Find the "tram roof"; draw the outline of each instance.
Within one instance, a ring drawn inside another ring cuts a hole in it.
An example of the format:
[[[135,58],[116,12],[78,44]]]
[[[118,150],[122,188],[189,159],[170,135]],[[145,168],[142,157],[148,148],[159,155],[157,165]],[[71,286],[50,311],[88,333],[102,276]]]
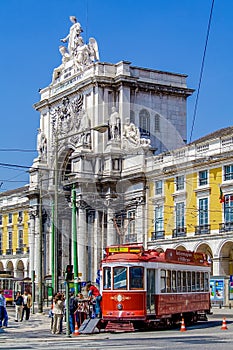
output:
[[[143,246],[134,244],[135,245],[128,245],[110,246],[106,248],[106,256],[102,262],[148,262],[175,263],[189,265],[202,265],[209,266],[206,255],[204,253],[172,249],[168,249],[164,252],[159,252],[152,249],[148,250],[144,250]]]

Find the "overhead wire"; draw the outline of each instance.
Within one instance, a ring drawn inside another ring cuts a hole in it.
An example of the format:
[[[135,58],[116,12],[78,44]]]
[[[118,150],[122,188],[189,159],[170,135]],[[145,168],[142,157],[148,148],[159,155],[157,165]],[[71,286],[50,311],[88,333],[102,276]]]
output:
[[[196,119],[197,109],[199,98],[200,91],[203,74],[205,61],[206,55],[207,47],[209,36],[212,18],[213,11],[214,5],[214,0],[212,0],[212,2],[209,19],[205,43],[204,51],[202,60],[200,73],[198,86],[196,98],[195,102],[194,111],[191,130],[189,143],[191,142],[194,128],[195,121]]]

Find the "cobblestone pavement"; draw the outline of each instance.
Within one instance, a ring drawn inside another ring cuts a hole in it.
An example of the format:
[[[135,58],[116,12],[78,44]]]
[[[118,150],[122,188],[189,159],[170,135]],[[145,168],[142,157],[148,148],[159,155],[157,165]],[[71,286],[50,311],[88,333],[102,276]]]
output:
[[[37,313],[35,309],[35,313],[30,315],[30,319],[27,321],[25,320],[21,322],[15,322],[14,317],[14,308],[8,308],[9,324],[7,328],[0,328],[0,343],[8,339],[21,339],[25,338],[29,339],[36,338],[36,339],[40,338],[42,341],[56,339],[56,341],[64,339],[68,337],[66,334],[66,322],[63,322],[63,333],[59,335],[55,335],[51,334],[50,329],[50,324],[51,320],[48,316],[49,309],[45,308],[43,313]],[[213,320],[219,320],[220,323],[224,317],[231,322],[233,322],[233,310],[226,307],[220,308],[216,307],[211,309],[212,314],[208,316],[209,321]],[[83,339],[92,338],[96,335],[90,334],[92,335],[79,335]],[[97,336],[101,338],[103,334],[97,334]],[[76,338],[72,334],[69,338]]]

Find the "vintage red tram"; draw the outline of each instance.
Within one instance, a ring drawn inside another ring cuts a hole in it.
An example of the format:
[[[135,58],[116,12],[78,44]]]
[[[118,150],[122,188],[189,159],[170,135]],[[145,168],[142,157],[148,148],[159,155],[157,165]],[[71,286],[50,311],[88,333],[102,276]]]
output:
[[[196,321],[201,318],[206,317],[210,310],[210,295],[209,290],[210,266],[204,253],[170,249],[160,253],[154,250],[144,250],[142,245],[133,244],[131,245],[110,246],[106,248],[106,257],[102,260],[101,273],[102,311],[102,321],[107,330],[113,330],[121,328],[125,330],[131,330],[141,328],[152,328],[162,324],[165,325],[172,325],[178,323],[183,317],[187,324]]]

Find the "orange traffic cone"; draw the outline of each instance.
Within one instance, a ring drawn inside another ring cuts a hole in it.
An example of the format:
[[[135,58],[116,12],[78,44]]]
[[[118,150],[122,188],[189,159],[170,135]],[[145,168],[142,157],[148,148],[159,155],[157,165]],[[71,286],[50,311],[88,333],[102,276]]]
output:
[[[221,329],[223,330],[227,330],[228,328],[226,322],[226,318],[223,318],[222,326]]]
[[[180,331],[182,332],[186,331],[185,322],[184,323],[184,318],[182,318],[181,326]]]
[[[75,331],[73,333],[74,336],[78,336],[80,334],[79,331],[78,324],[79,323],[75,322]]]

